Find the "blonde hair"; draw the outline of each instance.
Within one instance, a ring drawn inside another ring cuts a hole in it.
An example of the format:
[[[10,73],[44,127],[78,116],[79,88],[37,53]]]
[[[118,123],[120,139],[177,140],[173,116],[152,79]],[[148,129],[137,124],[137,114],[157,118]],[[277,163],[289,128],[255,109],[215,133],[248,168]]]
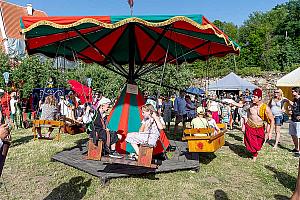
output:
[[[142,106],[142,110],[148,112],[150,111],[151,115],[154,111],[155,112],[157,113],[157,112],[153,105],[151,104],[146,104]]]
[[[52,106],[56,106],[56,100],[54,96],[52,95],[50,95],[46,97],[45,100],[45,104],[48,104]]]

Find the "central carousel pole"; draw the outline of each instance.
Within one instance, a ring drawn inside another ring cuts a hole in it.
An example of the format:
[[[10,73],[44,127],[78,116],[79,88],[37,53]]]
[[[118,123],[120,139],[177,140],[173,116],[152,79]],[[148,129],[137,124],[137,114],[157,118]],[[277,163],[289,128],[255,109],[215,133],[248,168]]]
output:
[[[134,78],[135,61],[135,53],[136,49],[135,40],[135,27],[133,23],[129,23],[128,27],[129,29],[129,62],[128,62],[129,64],[128,83],[132,84],[136,83],[134,82],[135,76]]]

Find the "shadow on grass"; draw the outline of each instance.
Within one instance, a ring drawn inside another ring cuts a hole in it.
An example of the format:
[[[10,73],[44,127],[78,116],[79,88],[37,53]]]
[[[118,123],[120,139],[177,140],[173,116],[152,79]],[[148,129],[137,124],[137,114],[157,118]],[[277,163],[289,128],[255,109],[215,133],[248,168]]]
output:
[[[291,151],[291,149],[284,146],[280,144],[278,144],[278,148],[289,151]]]
[[[228,146],[230,150],[232,150],[234,153],[243,158],[247,158],[252,157],[251,153],[246,150],[245,146],[241,145],[233,144],[226,141],[225,142],[225,146]]]
[[[80,151],[83,151],[83,147],[87,146],[87,143],[89,139],[87,138],[83,139],[80,139],[74,142],[76,145],[76,146],[65,148],[64,147],[63,151],[67,151],[71,150],[75,148],[79,148]]]
[[[274,177],[277,178],[280,183],[286,188],[292,191],[292,193],[295,189],[296,185],[296,180],[297,182],[296,178],[284,172],[281,172],[276,169],[273,167],[266,165],[265,164],[265,168],[273,172],[274,172]]]
[[[274,194],[274,198],[277,200],[289,200],[290,198],[286,196],[282,195],[280,195],[276,194],[275,196]]]
[[[59,199],[64,200],[62,199],[68,200],[72,199],[73,200],[78,200],[82,199],[85,195],[87,191],[87,189],[91,184],[91,179],[84,181],[84,179],[82,176],[78,176],[70,179],[68,183],[63,183],[56,188],[52,190],[52,192],[43,200],[50,200]]]
[[[206,164],[206,165],[210,163],[211,161],[217,157],[214,153],[200,153],[199,156],[199,162],[202,164]]]
[[[222,190],[215,190],[214,194],[215,200],[229,200],[229,199],[226,193]]]
[[[238,141],[243,141],[243,138],[232,133],[227,132],[226,135],[227,135],[232,138]]]
[[[29,142],[33,139],[33,135],[28,136],[22,137],[18,139],[12,141],[12,143],[11,147],[13,147],[21,145]]]

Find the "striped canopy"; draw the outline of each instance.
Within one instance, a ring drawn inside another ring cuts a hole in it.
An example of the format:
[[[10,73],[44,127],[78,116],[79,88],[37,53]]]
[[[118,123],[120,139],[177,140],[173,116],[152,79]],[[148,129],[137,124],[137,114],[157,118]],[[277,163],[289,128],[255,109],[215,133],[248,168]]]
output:
[[[118,141],[116,148],[117,151],[121,153],[130,153],[134,152],[133,147],[128,143],[124,140],[129,132],[138,132],[141,125],[142,118],[142,111],[141,107],[145,104],[145,100],[142,94],[138,88],[134,87],[136,91],[135,93],[130,92],[129,88],[130,84],[124,86],[120,96],[117,100],[112,109],[108,117],[108,129],[118,132],[121,136],[122,134],[122,139]],[[170,143],[164,132],[165,131],[161,131],[159,140],[153,152],[154,155],[158,154],[163,153]]]
[[[32,17],[28,16],[21,18],[21,26],[25,35],[27,50],[29,54],[41,53],[47,56],[52,57],[62,56],[70,60],[79,59],[87,63],[97,63],[116,73],[121,75],[132,81],[149,72],[157,68],[166,62],[176,63],[191,62],[198,59],[202,60],[206,60],[212,57],[222,57],[230,53],[239,54],[240,49],[238,45],[213,24],[201,15],[191,15],[187,16],[141,16],[137,17],[121,16],[94,16],[60,17]]]

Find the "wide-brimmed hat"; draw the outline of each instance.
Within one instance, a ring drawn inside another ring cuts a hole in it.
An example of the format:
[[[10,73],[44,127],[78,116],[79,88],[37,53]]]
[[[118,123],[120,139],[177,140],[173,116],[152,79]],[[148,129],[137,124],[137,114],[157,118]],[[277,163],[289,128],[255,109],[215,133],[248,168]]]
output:
[[[105,97],[102,97],[99,102],[99,105],[110,104],[111,104],[111,100]]]
[[[197,108],[197,113],[200,114],[205,114],[205,110],[203,106],[202,108],[201,106]]]

